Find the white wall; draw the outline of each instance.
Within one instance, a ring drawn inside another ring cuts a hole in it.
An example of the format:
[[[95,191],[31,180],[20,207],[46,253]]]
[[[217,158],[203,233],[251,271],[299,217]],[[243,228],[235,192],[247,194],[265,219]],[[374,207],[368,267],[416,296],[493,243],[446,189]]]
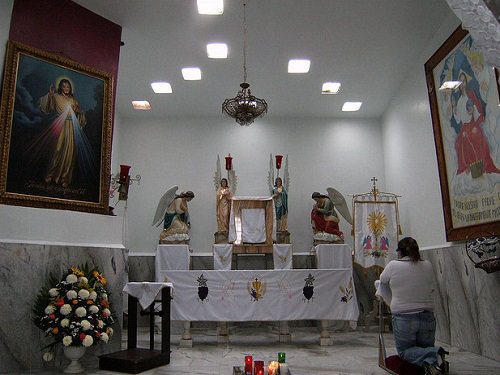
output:
[[[270,154],[288,154],[290,179],[288,225],[295,252],[309,251],[312,245],[312,233],[310,223],[311,195],[313,191],[326,192],[326,188],[332,186],[344,194],[350,207],[351,199],[348,194],[370,191],[372,176],[378,176],[382,187],[384,170],[381,151],[381,128],[377,121],[361,120],[357,121],[322,119],[278,119],[267,117],[258,120],[249,127],[241,127],[235,122],[222,116],[209,119],[167,119],[150,122],[122,121],[120,128],[119,154],[123,157],[117,164],[132,164],[131,175],[138,173],[142,176],[141,185],[131,185],[127,211],[128,223],[128,247],[133,251],[155,251],[161,228],[152,227],[152,222],[159,199],[170,186],[178,185],[180,190],[193,190],[196,196],[189,204],[192,225],[190,247],[196,252],[210,252],[216,230],[214,173],[218,154],[224,171],[224,158],[229,152],[233,157],[233,167],[238,178],[236,196],[269,196],[267,182]],[[343,221],[341,228],[346,235],[348,243],[352,243],[349,226]]]
[[[415,236],[423,246],[437,246],[445,242],[443,216],[431,120],[424,73],[424,63],[458,25],[458,20],[450,11],[450,15],[414,66],[409,68],[408,80],[403,83],[383,121],[383,132],[378,121],[353,121],[329,119],[276,119],[269,116],[257,121],[249,128],[241,127],[220,115],[211,119],[163,119],[147,123],[116,118],[113,142],[112,171],[116,174],[119,164],[132,164],[131,175],[142,174],[141,185],[134,184],[130,188],[125,227],[126,245],[133,251],[155,251],[160,229],[150,226],[159,199],[165,190],[176,183],[181,190],[193,190],[197,196],[190,204],[192,219],[191,247],[198,252],[209,251],[216,228],[213,178],[217,154],[222,158],[229,153],[234,157],[234,167],[238,176],[238,195],[267,195],[267,174],[269,166],[269,154],[288,154],[291,180],[289,227],[296,252],[307,251],[312,243],[309,219],[311,203],[310,194],[314,191],[325,191],[326,187],[332,186],[343,192],[350,204],[349,194],[366,192],[371,189],[370,177],[377,176],[380,189],[402,195],[400,205],[402,228],[405,235]],[[0,205],[0,240],[12,238],[31,240],[46,238],[67,242],[68,238],[60,238],[60,234],[91,229],[86,242],[122,243],[121,224],[113,224],[111,231],[105,222],[95,226],[102,216],[69,212],[62,215],[52,215],[51,221],[31,223],[34,216],[26,208]],[[0,40],[7,41],[13,0],[0,2]],[[349,227],[343,222],[341,229],[345,232],[348,243],[352,243]],[[124,215],[124,202],[118,202],[115,213]],[[5,43],[0,43],[0,55],[5,56]],[[34,233],[25,229],[39,227]],[[12,222],[21,224],[13,228]],[[45,210],[38,209],[42,216]]]
[[[429,43],[426,49],[408,72],[407,77],[391,104],[383,120],[383,130],[384,160],[386,168],[386,185],[389,190],[403,196],[400,200],[400,209],[403,234],[416,238],[421,247],[430,246],[438,246],[446,242],[440,185],[437,164],[429,102],[427,91],[424,64],[458,26],[460,22],[454,14],[450,13],[443,23],[440,29]]]

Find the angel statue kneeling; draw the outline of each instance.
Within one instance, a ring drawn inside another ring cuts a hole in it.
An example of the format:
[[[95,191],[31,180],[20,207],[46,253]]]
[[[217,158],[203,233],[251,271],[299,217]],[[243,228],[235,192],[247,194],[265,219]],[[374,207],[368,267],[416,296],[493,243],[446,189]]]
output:
[[[171,186],[159,201],[153,223],[154,226],[159,226],[163,220],[164,228],[160,235],[159,243],[187,243],[189,239],[190,222],[188,208],[188,202],[194,198],[194,193],[191,191],[184,191],[176,195],[178,188],[177,186]]]
[[[352,219],[345,199],[341,193],[331,187],[327,189],[328,195],[320,194],[319,192],[315,192],[312,194],[312,198],[315,202],[311,212],[311,221],[313,233],[313,240],[317,242],[344,243],[344,235],[339,226],[340,219],[335,209],[336,208],[348,223],[352,225]]]

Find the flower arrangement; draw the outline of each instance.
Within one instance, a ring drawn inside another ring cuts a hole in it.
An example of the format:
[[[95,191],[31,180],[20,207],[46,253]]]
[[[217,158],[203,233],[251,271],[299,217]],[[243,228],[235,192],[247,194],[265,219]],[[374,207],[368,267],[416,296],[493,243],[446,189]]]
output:
[[[107,279],[96,268],[91,269],[86,265],[79,267],[72,267],[65,273],[60,281],[50,274],[48,286],[42,288],[37,296],[33,310],[34,315],[33,321],[36,326],[45,332],[47,336],[54,338],[53,342],[46,347],[52,348],[60,342],[66,347],[71,346],[80,346],[89,347],[100,342],[107,343],[113,332],[111,326],[116,321],[112,313],[108,294],[106,288]],[[46,352],[43,357],[47,360],[52,358],[51,352]]]

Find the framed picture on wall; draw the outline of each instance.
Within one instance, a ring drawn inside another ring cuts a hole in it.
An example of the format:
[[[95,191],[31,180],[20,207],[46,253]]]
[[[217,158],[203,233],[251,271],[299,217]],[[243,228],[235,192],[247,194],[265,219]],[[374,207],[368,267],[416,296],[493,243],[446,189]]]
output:
[[[437,156],[447,241],[465,240],[481,233],[500,234],[500,130],[499,126],[500,118],[498,72],[486,64],[482,52],[475,44],[468,32],[459,27],[453,33],[425,64],[425,68]]]
[[[107,214],[108,212],[112,126],[112,76],[55,54],[10,41],[7,48],[4,73],[0,118],[0,203],[13,205],[70,210]]]

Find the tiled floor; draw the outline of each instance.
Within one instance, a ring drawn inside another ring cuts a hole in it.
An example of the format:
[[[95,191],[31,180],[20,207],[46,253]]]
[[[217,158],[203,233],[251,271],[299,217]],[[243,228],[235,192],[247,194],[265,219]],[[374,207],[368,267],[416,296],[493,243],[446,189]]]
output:
[[[347,330],[333,333],[333,346],[319,346],[319,330],[315,327],[290,327],[292,336],[291,343],[279,344],[276,326],[263,324],[255,327],[246,327],[230,326],[230,337],[227,343],[218,343],[216,329],[193,329],[193,348],[179,347],[180,335],[173,335],[171,339],[171,364],[142,372],[143,375],[191,374],[196,375],[231,375],[233,366],[243,366],[244,355],[250,354],[256,359],[267,361],[277,359],[277,352],[284,351],[292,375],[351,375],[388,374],[378,366],[378,332],[355,331]],[[444,345],[450,352],[449,357],[451,375],[500,375],[500,362]],[[99,370],[97,364],[83,360],[87,375],[117,375],[123,373]],[[149,337],[146,329],[140,329],[138,347],[148,348]],[[392,333],[384,334],[388,356],[395,353]],[[42,370],[21,373],[43,375],[62,373],[62,369]],[[160,343],[160,336],[156,335],[155,342]]]

